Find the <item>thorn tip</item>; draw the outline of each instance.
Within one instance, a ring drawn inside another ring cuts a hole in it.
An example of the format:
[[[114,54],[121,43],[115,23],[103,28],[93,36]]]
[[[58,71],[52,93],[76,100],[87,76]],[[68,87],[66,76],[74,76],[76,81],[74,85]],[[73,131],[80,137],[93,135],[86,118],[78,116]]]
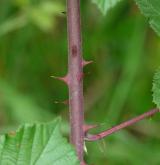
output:
[[[69,83],[69,78],[68,73],[66,76],[62,77],[50,76],[51,77],[58,80],[62,81],[68,85]]]
[[[65,100],[63,101],[54,101],[55,104],[61,104],[68,105],[69,104],[69,100]]]
[[[83,60],[82,63],[82,65],[83,67],[89,64],[93,63],[93,61],[87,61]]]
[[[91,129],[98,127],[98,125],[83,125],[83,129],[84,133],[86,133]]]

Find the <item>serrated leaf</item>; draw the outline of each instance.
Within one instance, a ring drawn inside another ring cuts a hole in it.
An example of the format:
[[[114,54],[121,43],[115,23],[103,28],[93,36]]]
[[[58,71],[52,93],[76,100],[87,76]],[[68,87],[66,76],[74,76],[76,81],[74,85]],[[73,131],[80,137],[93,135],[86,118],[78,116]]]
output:
[[[141,11],[148,19],[151,26],[158,34],[159,36],[160,34],[160,0],[135,0],[139,7]]]
[[[153,102],[158,106],[156,107],[160,108],[160,69],[158,69],[154,76],[153,81],[153,85],[152,89],[153,93]]]
[[[101,12],[105,15],[108,11],[110,9],[114,7],[120,0],[92,0],[94,4],[95,3],[97,5]]]
[[[21,127],[20,128],[16,133],[12,132],[8,134],[0,136],[0,164],[3,165],[77,165],[79,164],[75,153],[73,149],[62,136],[59,130],[59,120],[54,120],[56,121],[44,124],[35,124],[31,125],[27,124]]]

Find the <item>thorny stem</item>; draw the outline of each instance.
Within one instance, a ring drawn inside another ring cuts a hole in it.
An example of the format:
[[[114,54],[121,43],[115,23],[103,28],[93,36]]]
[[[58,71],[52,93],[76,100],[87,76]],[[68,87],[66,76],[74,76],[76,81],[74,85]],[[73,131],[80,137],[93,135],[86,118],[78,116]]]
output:
[[[92,62],[93,61],[84,61],[82,57],[82,52],[81,33],[80,12],[80,0],[67,0],[67,16],[68,38],[68,74],[64,77],[57,77],[53,76],[53,77],[63,81],[68,85],[69,89],[69,98],[70,120],[71,130],[70,137],[71,143],[74,145],[77,153],[77,155],[81,163],[81,165],[85,165],[84,161],[83,160],[84,153],[83,148],[84,144],[84,140],[89,141],[94,141],[99,140],[107,136],[120,130],[121,129],[131,125],[145,118],[153,115],[158,112],[159,112],[159,109],[154,109],[134,118],[112,128],[95,135],[88,134],[88,131],[97,126],[88,126],[84,125],[84,117],[83,96],[83,67],[88,64]]]
[[[81,162],[83,162],[83,151],[84,139],[83,124],[84,120],[83,99],[83,76],[82,78],[83,72],[83,64],[81,48],[81,38],[80,17],[80,0],[67,0],[67,16],[68,36],[68,47],[69,53],[68,58],[68,62],[69,70],[67,78],[68,76],[69,95],[69,99],[70,119],[71,130],[70,137],[71,143],[75,146],[78,157]]]
[[[143,118],[149,117],[160,111],[159,109],[153,109],[139,116],[134,118],[122,123],[107,130],[95,135],[89,135],[91,134],[86,135],[85,140],[88,141],[96,141],[101,139],[118,131],[135,123],[139,121],[145,119]]]

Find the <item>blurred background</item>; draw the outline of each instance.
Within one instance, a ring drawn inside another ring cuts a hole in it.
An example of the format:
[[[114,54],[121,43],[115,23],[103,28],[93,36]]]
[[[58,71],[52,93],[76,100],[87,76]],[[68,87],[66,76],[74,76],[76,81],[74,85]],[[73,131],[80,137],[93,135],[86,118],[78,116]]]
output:
[[[62,116],[63,120],[62,127],[63,134],[67,136],[69,131],[68,120],[68,106],[60,103],[68,98],[68,90],[64,83],[53,79],[49,76],[62,76],[66,74],[67,70],[67,40],[66,17],[65,10],[66,4],[65,0],[0,0],[0,132],[1,134],[10,130],[15,130],[19,124],[30,122],[43,121],[43,122],[52,120],[57,116]],[[81,0],[81,7],[83,38],[83,55],[86,60],[92,60],[95,62],[84,69],[85,75],[84,84],[85,106],[85,113],[86,123],[93,124],[101,123],[101,127],[95,132],[109,128],[121,122],[138,115],[156,106],[152,102],[152,78],[155,71],[160,66],[160,40],[149,26],[146,19],[143,17],[135,4],[132,0],[123,0],[105,16],[101,14],[95,5],[91,3],[91,0]],[[86,143],[87,150],[86,159],[89,164],[102,165],[160,165],[160,126],[159,128],[160,115],[156,115],[108,137],[104,140],[90,143]]]

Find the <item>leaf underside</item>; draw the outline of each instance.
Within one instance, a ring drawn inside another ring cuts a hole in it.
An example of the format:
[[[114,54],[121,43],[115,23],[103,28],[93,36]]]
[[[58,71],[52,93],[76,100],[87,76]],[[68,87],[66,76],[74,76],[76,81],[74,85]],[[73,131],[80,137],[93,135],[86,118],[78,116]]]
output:
[[[156,31],[159,36],[160,34],[160,0],[135,0],[141,11],[148,19],[151,26],[154,30],[155,31]]]
[[[94,4],[95,3],[97,5],[101,12],[105,15],[109,10],[110,9],[114,7],[120,0],[92,0]]]
[[[27,124],[19,128],[20,129],[16,132],[11,132],[7,134],[0,137],[0,164],[3,165],[77,165],[79,164],[75,153],[73,149],[70,144],[67,143],[66,139],[63,138],[59,130],[59,120],[54,120],[56,121],[44,124],[39,124],[41,123],[31,125]]]
[[[143,14],[146,16],[151,26],[158,35],[160,35],[160,0],[135,0],[135,1]],[[113,8],[120,0],[92,0],[92,2],[96,4],[100,10],[104,15],[109,11],[109,9]]]

